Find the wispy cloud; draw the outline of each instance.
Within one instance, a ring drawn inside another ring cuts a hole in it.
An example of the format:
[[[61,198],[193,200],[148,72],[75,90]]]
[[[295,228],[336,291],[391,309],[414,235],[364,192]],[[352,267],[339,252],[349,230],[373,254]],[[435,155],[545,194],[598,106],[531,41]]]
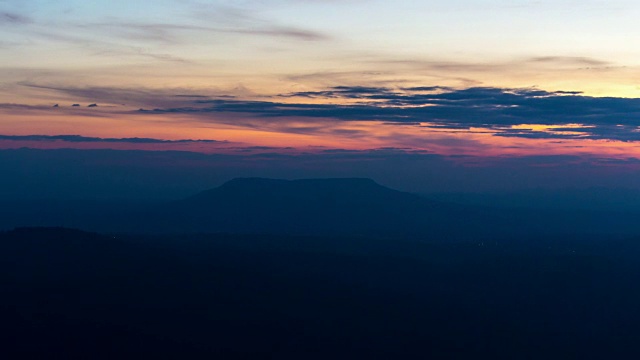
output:
[[[371,56],[373,57],[361,59],[362,63],[381,64],[402,68],[443,72],[488,72],[522,70],[527,68],[564,69],[605,68],[611,68],[617,65],[611,62],[595,58],[588,57],[566,56],[540,56],[517,58],[504,61],[495,60],[489,61],[461,61],[440,59],[400,58],[393,58],[381,56]]]
[[[580,57],[558,56],[541,56],[539,57],[533,57],[523,60],[523,62],[534,63],[557,64],[563,64],[571,66],[598,66],[600,67],[613,65],[609,62],[589,57]]]
[[[82,35],[77,31],[51,31],[47,29],[33,28],[30,33],[43,39],[60,43],[67,43],[85,49],[89,55],[101,57],[111,56],[126,57],[139,57],[166,62],[190,63],[190,61],[183,57],[171,54],[154,51],[146,47],[122,43],[110,40],[105,40],[86,35]]]
[[[156,19],[123,16],[111,17],[106,14],[89,17],[78,18],[63,14],[57,17],[32,17],[22,13],[4,11],[0,12],[0,24],[17,39],[28,39],[36,46],[39,40],[46,40],[49,47],[58,44],[73,45],[74,51],[81,51],[87,56],[98,57],[144,58],[161,62],[194,63],[201,58],[193,56],[202,46],[211,47],[224,46],[241,38],[272,38],[276,40],[288,39],[294,41],[325,41],[332,38],[324,32],[283,23],[253,14],[249,14],[249,10],[237,10],[244,15],[233,14],[218,7],[215,13],[219,15],[216,19],[208,18],[197,19],[181,14],[172,18]],[[194,51],[185,51],[186,47]],[[21,33],[15,33],[18,28]]]
[[[17,13],[9,12],[0,12],[0,25],[20,25],[29,24],[33,22],[31,18],[25,15]]]
[[[237,26],[219,27],[188,24],[154,23],[141,23],[114,22],[110,23],[98,23],[80,24],[76,27],[90,31],[103,30],[107,32],[112,36],[131,40],[156,42],[168,44],[179,44],[188,42],[189,34],[193,33],[197,34],[201,37],[207,34],[215,35],[219,34],[244,35],[288,38],[296,40],[315,41],[330,40],[329,36],[323,33],[315,31],[294,27],[267,23],[255,26]]]
[[[21,136],[15,135],[0,135],[0,140],[21,141],[41,141],[43,142],[58,141],[74,143],[94,143],[98,142],[111,143],[153,144],[191,143],[218,143],[221,141],[213,140],[190,139],[170,140],[147,138],[112,138],[90,137],[75,135],[55,135],[51,136],[47,135],[25,135]]]
[[[216,27],[206,26],[202,26],[200,30],[241,34],[280,37],[309,41],[319,41],[333,38],[323,31],[314,30],[286,24],[273,20],[256,11],[256,5],[266,5],[254,3],[244,4],[237,2],[233,6],[217,4],[205,4],[199,2],[192,4],[193,18],[196,22],[203,22],[209,24],[213,21],[218,24]]]
[[[210,99],[218,96],[229,99],[229,95],[213,89],[209,90],[210,95],[204,95],[187,88],[168,88],[162,89],[140,88],[128,88],[106,87],[88,86],[82,87],[58,85],[48,85],[29,82],[19,82],[21,86],[38,89],[47,90],[65,95],[69,97],[86,101],[116,104],[125,104],[138,107],[151,106],[151,107],[174,106],[180,106],[191,103],[195,99]]]

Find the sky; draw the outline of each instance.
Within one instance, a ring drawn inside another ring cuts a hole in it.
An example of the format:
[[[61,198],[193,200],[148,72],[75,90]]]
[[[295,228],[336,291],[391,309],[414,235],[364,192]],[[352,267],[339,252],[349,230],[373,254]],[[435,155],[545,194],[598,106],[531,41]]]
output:
[[[60,149],[165,152],[176,151],[237,158],[252,174],[291,177],[303,175],[379,176],[400,187],[422,192],[437,183],[424,181],[436,165],[409,161],[417,156],[438,157],[448,166],[443,178],[472,178],[481,171],[497,187],[581,185],[588,169],[589,185],[640,187],[619,179],[640,174],[640,52],[638,48],[640,3],[625,0],[541,1],[510,0],[388,1],[366,0],[268,0],[214,1],[192,0],[89,1],[0,0],[0,149]],[[333,158],[337,152],[379,159],[382,153],[395,161],[379,163],[372,172],[350,171]],[[275,174],[247,159],[268,154],[267,164],[287,168]],[[469,179],[454,190],[486,189]],[[504,175],[527,168],[521,180],[505,181]],[[398,171],[407,162],[416,168]],[[405,182],[388,174],[403,174]],[[546,175],[527,181],[542,170]],[[320,159],[310,166],[309,157]],[[577,163],[586,170],[574,170]]]

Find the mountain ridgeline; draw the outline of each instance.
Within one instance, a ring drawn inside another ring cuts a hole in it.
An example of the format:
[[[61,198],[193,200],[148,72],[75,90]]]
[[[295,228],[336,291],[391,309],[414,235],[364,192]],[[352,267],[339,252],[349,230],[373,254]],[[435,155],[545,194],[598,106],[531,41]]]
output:
[[[324,206],[328,207],[351,206],[411,206],[417,204],[422,200],[419,196],[390,189],[380,185],[371,179],[361,178],[319,179],[288,180],[257,178],[238,178],[228,182],[217,188],[200,193],[186,200],[188,202],[193,204],[198,203],[204,204],[212,202],[244,202],[240,205],[251,205],[261,203],[265,205],[272,204],[282,207],[292,206],[299,207],[313,207]]]
[[[242,178],[230,181],[215,189],[203,192],[180,202],[168,212],[170,218],[177,213],[182,214],[181,219],[187,219],[186,228],[206,230],[215,229],[222,231],[269,232],[282,232],[298,234],[322,234],[405,235],[421,230],[419,226],[421,221],[429,222],[448,206],[442,203],[425,199],[417,195],[393,190],[380,185],[369,179],[350,178],[346,179],[313,179],[292,181],[256,178]]]
[[[100,202],[17,203],[0,207],[2,227],[29,226],[0,233],[0,317],[7,332],[0,354],[6,358],[112,359],[116,358],[195,359],[234,359],[257,358],[302,359],[350,358],[525,359],[638,359],[639,322],[640,232],[634,213],[531,210],[451,204],[387,188],[367,179],[279,180],[244,177],[181,200],[150,203]]]
[[[611,234],[634,235],[640,234],[640,227],[637,214],[605,211],[505,208],[446,202],[387,188],[370,179],[354,178],[287,180],[256,178],[237,178],[217,187],[181,200],[131,203],[126,201],[96,202],[89,201],[19,202],[5,203],[0,209],[0,229],[10,229],[17,226],[63,226],[101,232],[162,234],[197,233],[275,234],[286,235],[328,235],[363,236],[385,238],[407,238],[431,241],[441,241],[555,234]]]

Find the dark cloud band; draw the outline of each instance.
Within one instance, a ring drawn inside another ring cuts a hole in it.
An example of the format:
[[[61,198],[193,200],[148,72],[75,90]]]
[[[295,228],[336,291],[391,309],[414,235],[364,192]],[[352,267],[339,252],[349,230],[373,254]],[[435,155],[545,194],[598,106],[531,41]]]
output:
[[[268,101],[210,100],[197,100],[182,108],[159,108],[150,111],[158,113],[193,113],[226,112],[248,113],[264,117],[292,117],[330,118],[348,121],[370,120],[391,123],[420,125],[456,129],[474,127],[495,129],[497,136],[536,138],[580,138],[640,141],[640,99],[584,96],[577,92],[565,91],[551,92],[533,88],[513,89],[478,87],[458,90],[435,86],[407,88],[396,90],[384,87],[337,86],[323,91],[299,92],[280,95],[289,98],[311,98],[332,100],[335,104],[317,104]],[[548,129],[540,130],[513,128],[525,124],[549,125]],[[349,104],[336,104],[341,99],[357,102]]]

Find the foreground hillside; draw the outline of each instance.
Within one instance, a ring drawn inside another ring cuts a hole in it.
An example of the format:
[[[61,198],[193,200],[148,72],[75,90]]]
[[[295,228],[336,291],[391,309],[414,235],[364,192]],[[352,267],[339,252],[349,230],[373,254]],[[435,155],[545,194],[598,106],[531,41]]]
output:
[[[143,236],[107,236],[60,228],[20,229],[0,234],[0,281],[3,285],[0,308],[4,332],[1,354],[26,358],[170,358],[244,358],[310,359],[343,358],[507,358],[511,359],[570,358],[635,358],[637,354],[640,292],[637,285],[640,278],[640,245],[633,239],[548,238],[544,239],[514,239],[508,242],[421,243],[349,237],[334,238],[212,235],[163,237]]]

